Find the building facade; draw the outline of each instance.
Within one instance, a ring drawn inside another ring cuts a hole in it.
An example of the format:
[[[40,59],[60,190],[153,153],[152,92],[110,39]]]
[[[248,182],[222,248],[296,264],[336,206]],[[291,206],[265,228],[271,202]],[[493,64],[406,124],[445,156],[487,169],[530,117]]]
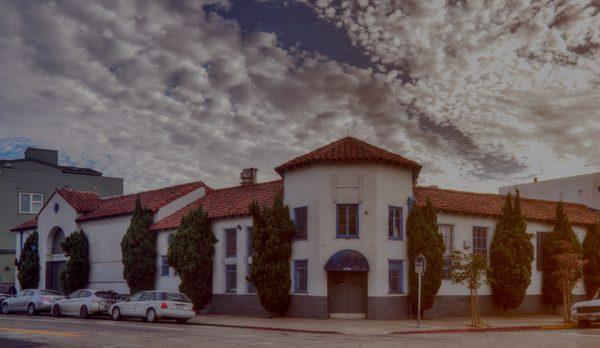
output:
[[[212,189],[203,185],[183,195],[173,195],[168,204],[155,210],[153,232],[158,234],[157,289],[177,290],[179,279],[166,262],[169,236],[175,232],[185,214],[201,205],[208,213],[217,242],[213,265],[213,295],[210,312],[224,314],[265,315],[254,288],[246,279],[252,264],[252,222],[248,208],[252,201],[270,205],[278,194],[283,196],[296,227],[290,263],[291,292],[292,300],[287,315],[314,318],[350,318],[393,319],[406,318],[411,315],[408,303],[408,274],[412,269],[407,260],[406,218],[413,204],[424,205],[429,198],[438,210],[438,225],[447,249],[447,261],[452,250],[487,254],[505,198],[500,195],[465,192],[418,186],[417,180],[422,166],[412,161],[354,138],[347,137],[280,165],[275,170],[283,179],[264,183],[256,183],[256,170],[250,169],[243,172],[241,185],[222,189]],[[50,216],[59,214],[46,206],[39,215],[37,225],[32,222],[13,229],[24,236],[36,227],[47,247],[39,253],[49,270],[48,261],[61,256],[51,252],[50,231],[60,224],[65,224],[65,229],[83,229],[90,240],[92,270],[89,286],[127,292],[122,276],[120,242],[129,222],[130,214],[106,214],[113,205],[102,200],[91,212],[78,212],[77,202],[85,200],[80,197],[68,204],[73,210],[64,209],[59,222]],[[517,310],[522,312],[539,311],[545,309],[541,297],[541,274],[538,270],[539,242],[552,228],[557,201],[522,199],[523,210],[528,220],[527,231],[535,236],[536,259],[533,265],[533,275],[524,303]],[[448,279],[450,263],[445,262],[445,277],[429,317],[468,314],[468,290],[464,285],[454,284]],[[584,239],[587,228],[600,220],[600,215],[583,205],[566,203],[565,210],[580,240]],[[480,290],[482,312],[489,313],[499,310],[492,305],[490,288],[485,286]],[[584,295],[584,288],[580,283],[574,290],[575,295]],[[60,200],[64,194],[54,194],[53,199]],[[47,281],[51,276],[47,275],[44,285],[55,285]],[[171,192],[174,188],[164,188],[164,192]]]
[[[16,225],[29,220],[36,215],[47,201],[56,188],[68,187],[74,189],[95,192],[101,196],[119,195],[123,193],[123,182],[121,178],[106,177],[92,169],[58,165],[58,152],[53,150],[27,148],[22,159],[0,160],[0,283],[14,283],[15,237],[9,230]]]
[[[538,181],[537,178],[531,183],[518,184],[501,187],[498,192],[505,195],[509,192],[515,192],[517,188],[523,197],[551,200],[560,200],[568,202],[583,204],[593,209],[600,211],[600,172],[588,174],[554,179],[550,180]]]

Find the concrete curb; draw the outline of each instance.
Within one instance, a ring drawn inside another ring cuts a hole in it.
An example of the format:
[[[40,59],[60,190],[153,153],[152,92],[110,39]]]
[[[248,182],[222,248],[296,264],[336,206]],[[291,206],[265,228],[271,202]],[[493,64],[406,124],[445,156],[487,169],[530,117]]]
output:
[[[343,335],[344,333],[336,331],[320,330],[295,329],[291,328],[266,327],[262,326],[255,326],[239,325],[225,324],[203,323],[192,322],[188,322],[188,325],[206,326],[215,327],[233,328],[244,329],[258,330],[269,331],[292,332],[300,333],[323,334],[336,334]]]

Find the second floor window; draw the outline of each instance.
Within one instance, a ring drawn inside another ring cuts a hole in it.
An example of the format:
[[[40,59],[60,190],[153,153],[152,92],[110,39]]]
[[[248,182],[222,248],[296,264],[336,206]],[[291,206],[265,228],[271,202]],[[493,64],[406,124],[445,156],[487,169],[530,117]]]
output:
[[[359,233],[358,222],[358,204],[343,204],[341,205],[337,205],[337,237],[358,237]]]
[[[389,207],[388,218],[388,237],[391,239],[403,239],[403,212],[401,207]]]
[[[443,258],[443,279],[450,279],[452,262],[451,261],[451,256],[453,249],[453,225],[445,224],[439,224],[438,229],[443,239],[445,247],[445,252]]]
[[[33,214],[37,214],[41,210],[43,203],[43,194],[29,193],[19,193],[19,213]]]
[[[307,207],[300,207],[294,209],[294,213],[295,235],[295,240],[307,240]]]
[[[166,255],[162,255],[161,258],[161,276],[164,277],[168,277],[169,275],[169,268],[168,259]]]
[[[225,232],[225,257],[236,257],[237,255],[237,250],[236,246],[237,240],[237,229],[233,228],[235,229],[226,229]]]
[[[247,229],[247,244],[246,242],[247,248],[247,257],[252,257],[253,255],[253,228],[252,226],[248,226]]]
[[[488,227],[474,226],[473,229],[473,252],[481,255],[487,258],[487,241]]]

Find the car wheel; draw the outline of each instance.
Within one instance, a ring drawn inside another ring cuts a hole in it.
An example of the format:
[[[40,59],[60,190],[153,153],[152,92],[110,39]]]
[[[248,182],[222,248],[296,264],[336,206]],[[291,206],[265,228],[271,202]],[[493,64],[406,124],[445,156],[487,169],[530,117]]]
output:
[[[61,316],[60,309],[59,305],[57,304],[53,306],[51,312],[52,316],[56,317],[60,317]]]
[[[89,317],[89,315],[87,307],[84,305],[83,304],[80,308],[79,315],[80,318],[85,319]]]
[[[31,316],[36,314],[35,305],[32,303],[30,303],[27,308],[27,314]]]
[[[148,309],[146,314],[146,318],[145,318],[147,322],[152,323],[156,322],[157,319],[155,310],[153,308],[149,308],[151,309]]]
[[[111,316],[113,320],[117,321],[121,319],[121,315],[120,310],[118,307],[114,307],[112,311]]]
[[[8,315],[9,313],[9,308],[8,303],[3,303],[1,308],[2,314]]]
[[[188,321],[188,319],[178,319],[176,320],[177,324],[186,324]]]

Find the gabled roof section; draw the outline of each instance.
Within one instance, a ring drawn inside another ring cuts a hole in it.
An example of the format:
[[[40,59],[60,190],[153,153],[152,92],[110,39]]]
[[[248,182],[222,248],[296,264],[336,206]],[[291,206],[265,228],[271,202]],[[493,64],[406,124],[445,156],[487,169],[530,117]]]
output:
[[[417,203],[422,206],[426,204],[427,197],[431,200],[435,208],[441,212],[456,214],[482,216],[496,218],[502,217],[502,208],[505,202],[506,196],[497,194],[465,192],[438,188],[436,187],[423,187],[415,186],[413,189]],[[559,202],[525,198],[521,197],[523,213],[528,220],[551,224],[554,222],[557,203]],[[566,213],[570,222],[575,225],[586,226],[594,225],[600,221],[600,214],[582,204],[566,203],[563,202]]]
[[[56,189],[56,193],[60,195],[63,198],[74,208],[76,212],[81,213],[87,213],[92,211],[98,207],[101,204],[102,200],[95,192],[81,191],[64,188]],[[47,202],[51,201],[49,198]]]
[[[413,177],[413,182],[415,182],[422,168],[418,163],[386,150],[372,145],[361,140],[348,136],[301,156],[295,158],[275,168],[276,172],[283,177],[285,171],[291,169],[323,162],[349,162],[353,161],[362,162],[372,162],[383,163],[412,169]]]
[[[175,229],[179,227],[182,217],[191,211],[197,209],[201,204],[208,213],[208,218],[214,220],[249,215],[249,206],[254,200],[261,204],[271,204],[277,196],[283,194],[283,180],[278,180],[256,184],[249,184],[209,191],[206,195],[195,201],[171,215],[164,218],[152,226],[152,230],[158,231]]]
[[[132,194],[104,198],[96,209],[78,218],[78,222],[93,220],[126,215],[130,215],[134,211],[136,199],[141,197],[142,206],[150,210],[154,213],[163,206],[199,188],[203,187],[208,191],[212,189],[200,181],[189,183],[148,191]]]
[[[10,231],[15,232],[29,230],[36,229],[37,227],[37,217],[36,217],[18,225],[10,229]]]

